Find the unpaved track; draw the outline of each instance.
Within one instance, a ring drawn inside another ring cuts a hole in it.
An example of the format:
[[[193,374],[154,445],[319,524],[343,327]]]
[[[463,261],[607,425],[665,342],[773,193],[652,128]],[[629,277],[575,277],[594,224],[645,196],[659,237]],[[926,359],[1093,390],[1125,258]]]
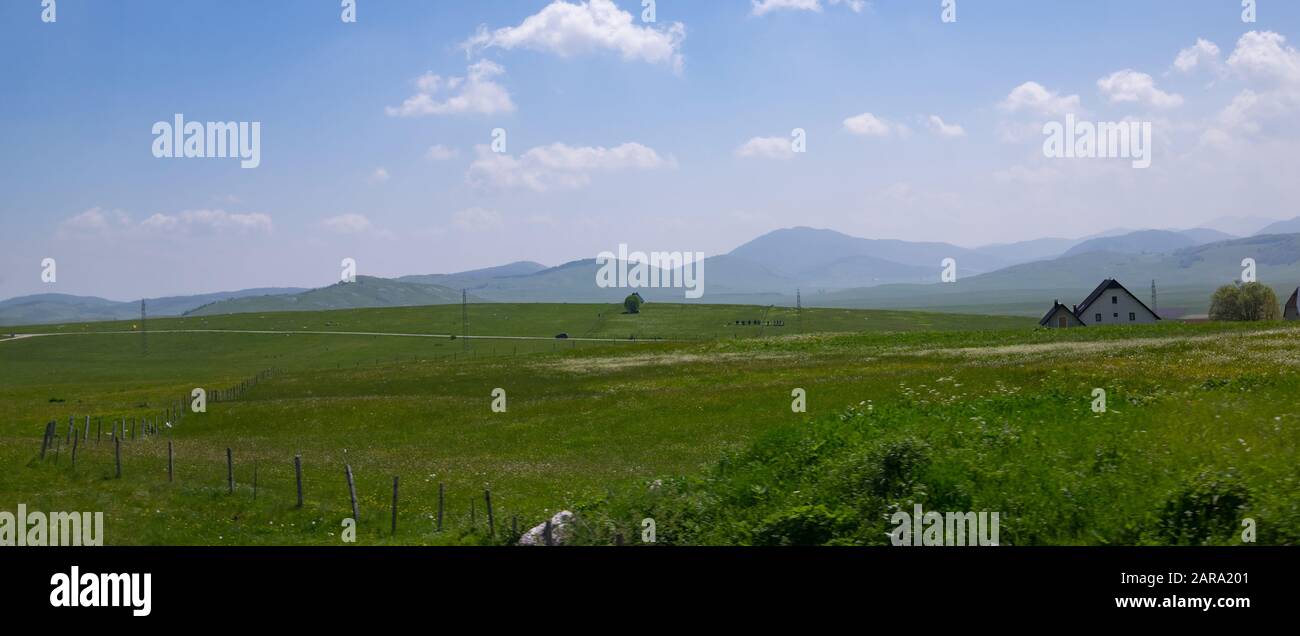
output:
[[[457,338],[491,340],[534,340],[562,342],[567,341],[640,343],[673,342],[672,340],[654,339],[649,340],[610,338],[593,338],[581,337],[559,338],[540,336],[506,336],[478,335],[462,336],[451,334],[425,334],[378,332],[324,331],[244,330],[198,329],[194,330],[148,330],[147,334],[188,333],[283,335],[334,335],[433,338],[449,339],[453,337]],[[0,339],[0,342],[36,337],[106,334],[120,335],[140,334],[141,331],[99,331],[17,334],[12,338]]]

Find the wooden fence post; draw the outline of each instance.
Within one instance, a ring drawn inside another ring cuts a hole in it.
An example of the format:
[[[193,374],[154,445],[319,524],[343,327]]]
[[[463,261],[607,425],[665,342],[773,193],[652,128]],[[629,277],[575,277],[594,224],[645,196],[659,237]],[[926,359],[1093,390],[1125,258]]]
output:
[[[490,489],[485,489],[485,499],[490,537],[495,537],[494,524],[494,518],[491,497]]]
[[[349,492],[354,523],[359,523],[359,513],[357,503],[353,474],[349,464],[345,464],[345,471]]]
[[[46,454],[52,434],[51,432],[55,422],[51,421],[46,424],[42,440],[42,444],[40,457],[43,462],[45,460]]]
[[[115,478],[121,478],[121,469],[120,438],[115,436],[114,438],[115,450],[115,468],[116,466]]]
[[[102,424],[102,417],[98,417],[96,425],[96,438],[97,444],[101,442]]]
[[[71,453],[71,460],[72,468],[75,472],[76,466],[77,453],[78,447],[78,443],[81,436],[75,435],[73,437],[73,445]]]
[[[303,503],[302,473],[301,464],[301,456],[296,454],[294,460],[297,490],[297,508],[303,508]]]
[[[233,460],[232,451],[228,446],[227,450],[228,474],[228,494],[233,494],[234,483],[233,474]]]
[[[397,531],[398,511],[399,476],[394,476],[393,481],[392,515],[391,528],[391,533],[395,536]]]

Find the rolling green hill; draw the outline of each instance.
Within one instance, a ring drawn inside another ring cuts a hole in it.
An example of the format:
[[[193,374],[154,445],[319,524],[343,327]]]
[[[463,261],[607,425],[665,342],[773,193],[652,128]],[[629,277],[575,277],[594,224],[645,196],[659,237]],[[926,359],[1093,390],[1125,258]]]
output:
[[[79,296],[63,294],[38,294],[0,301],[0,325],[12,325],[100,320],[123,320],[140,316],[140,301],[114,301],[96,297]],[[148,314],[154,316],[169,316],[180,315],[203,305],[223,300],[251,296],[300,293],[307,290],[300,288],[263,288],[185,296],[178,296],[146,299]]]
[[[1256,260],[1258,280],[1273,287],[1283,299],[1300,283],[1300,234],[1258,236],[1185,248],[1166,254],[1126,254],[1111,252],[1094,252],[1009,267],[986,275],[960,277],[956,283],[927,285],[891,285],[806,296],[804,301],[824,306],[918,308],[988,313],[1042,314],[1056,298],[1067,305],[1081,301],[1103,278],[1116,278],[1142,299],[1149,299],[1151,280],[1157,281],[1160,310],[1172,314],[1206,313],[1213,289],[1241,278],[1243,258]]]
[[[205,305],[185,313],[196,316],[237,313],[300,311],[314,311],[350,308],[416,306],[461,303],[461,292],[443,286],[408,283],[359,275],[353,283],[340,283],[295,294],[250,297],[221,301]]]

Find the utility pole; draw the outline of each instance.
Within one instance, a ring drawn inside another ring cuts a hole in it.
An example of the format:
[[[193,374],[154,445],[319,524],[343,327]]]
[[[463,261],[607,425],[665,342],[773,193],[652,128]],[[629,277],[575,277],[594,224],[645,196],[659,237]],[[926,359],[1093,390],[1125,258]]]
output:
[[[796,315],[800,334],[803,334],[802,316],[801,309],[802,309],[801,300],[801,290],[797,288],[796,293]]]
[[[141,319],[140,326],[142,338],[141,337],[143,355],[147,356],[148,352],[147,343],[147,325],[146,321],[147,317],[146,308],[146,302],[142,297],[141,304]]]
[[[467,307],[467,294],[464,288],[462,290],[462,332],[463,350],[468,352],[469,342],[468,338],[469,334]]]

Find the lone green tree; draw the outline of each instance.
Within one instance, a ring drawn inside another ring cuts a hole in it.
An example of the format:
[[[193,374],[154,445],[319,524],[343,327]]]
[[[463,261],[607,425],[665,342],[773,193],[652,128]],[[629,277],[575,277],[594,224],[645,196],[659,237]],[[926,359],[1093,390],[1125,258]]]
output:
[[[1211,320],[1236,321],[1248,321],[1279,320],[1280,312],[1277,297],[1271,288],[1258,282],[1251,282],[1239,285],[1225,285],[1216,290],[1212,296],[1209,316]]]
[[[643,301],[639,294],[634,292],[625,298],[623,305],[625,309],[625,313],[632,314],[638,314]]]

